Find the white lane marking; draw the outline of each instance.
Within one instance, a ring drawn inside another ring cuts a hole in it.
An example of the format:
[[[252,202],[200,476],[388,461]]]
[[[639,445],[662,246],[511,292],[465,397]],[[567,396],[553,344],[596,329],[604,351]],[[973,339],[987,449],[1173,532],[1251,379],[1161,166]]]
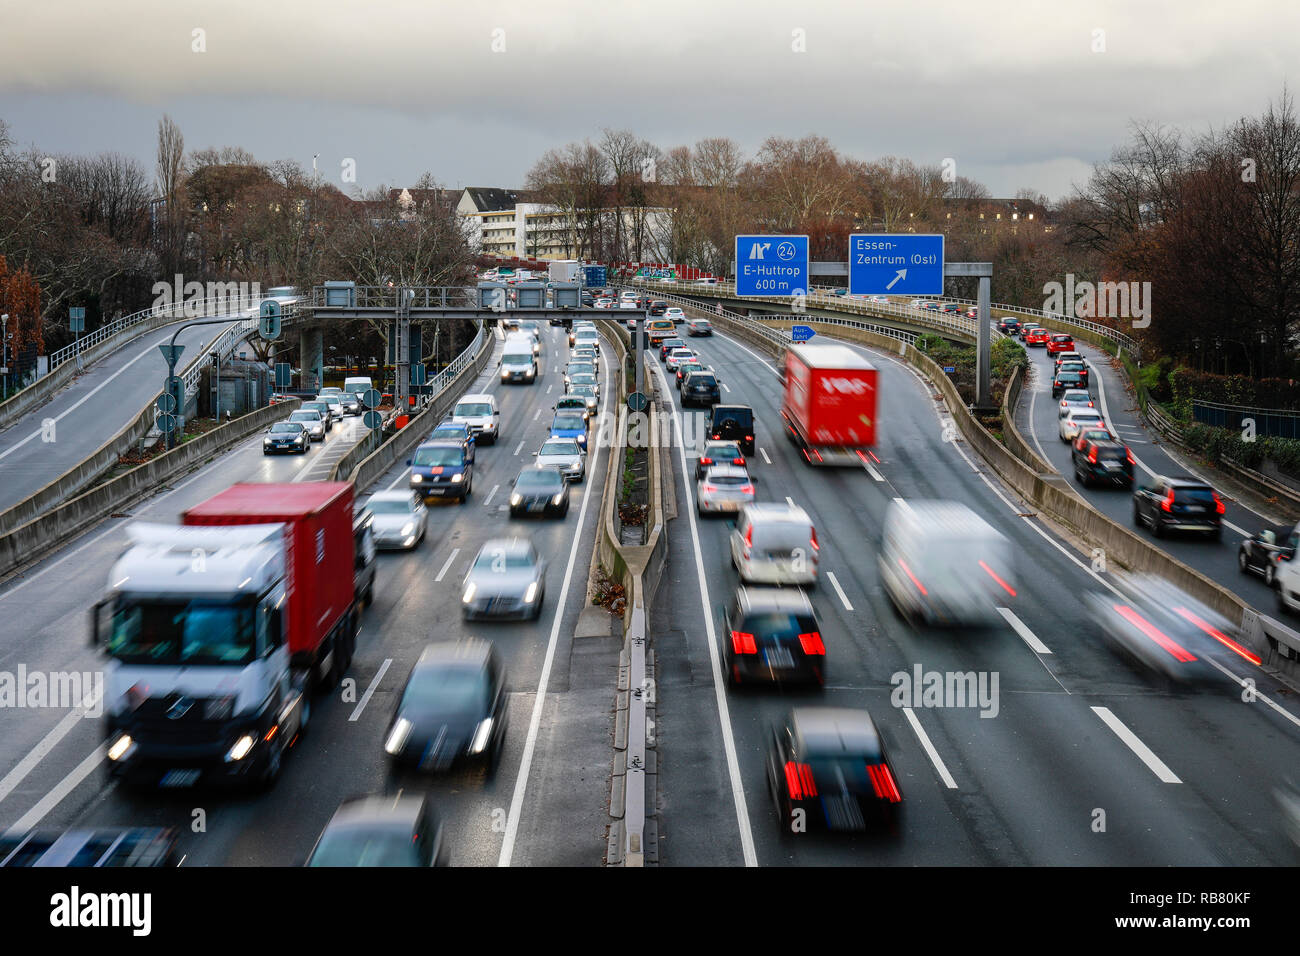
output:
[[[4,800],[44,757],[48,755],[86,713],[88,709],[94,709],[99,699],[99,693],[91,696],[90,700],[67,713],[43,739],[16,764],[13,769],[0,780],[0,801]]]
[[[1031,398],[1029,412],[1029,430],[1034,442],[1036,448],[1043,461],[1050,463],[1050,461],[1039,441],[1038,432],[1035,423],[1036,400],[1040,389],[1037,385],[1037,375],[1035,375],[1035,381],[1031,389]],[[1030,368],[1036,368],[1032,364]]]
[[[846,610],[850,612],[854,610],[834,573],[827,571],[827,577],[840,599]]]
[[[520,453],[526,441],[521,440],[512,454],[517,457]]]
[[[882,482],[885,480],[883,475],[871,463],[864,461],[865,468],[874,480],[878,482]]]
[[[1178,783],[1182,782],[1143,742],[1106,707],[1092,706],[1091,709],[1150,770],[1164,783]]]
[[[363,696],[352,713],[348,718],[350,722],[358,720],[367,704],[392,662],[392,658],[386,658],[370,682]]]
[[[441,582],[460,551],[460,548],[454,548],[438,573],[435,577],[435,582]]]
[[[729,387],[724,383],[720,383],[722,388],[722,389],[728,393],[731,391]]]
[[[771,465],[772,462],[765,448],[760,447],[759,450],[766,464]]]
[[[152,344],[138,355],[109,376],[101,383],[64,411],[53,418],[53,422],[58,422],[81,406],[142,358],[154,353],[161,342],[161,338],[157,343]],[[41,434],[43,429],[38,429],[19,441],[9,448],[0,453],[0,461],[4,458]],[[167,333],[162,337],[167,338],[174,333]],[[217,337],[224,333],[224,327],[221,332],[216,333]],[[232,319],[232,324],[238,319]]]
[[[555,609],[544,662],[539,681],[523,752],[507,819],[507,825],[497,866],[505,867],[510,865],[517,834],[533,758],[545,705],[550,674],[558,642],[558,637],[569,595],[569,591],[589,504],[598,496],[584,494],[562,585],[560,599]],[[600,444],[593,467],[599,475],[600,459],[604,452],[604,443]],[[605,358],[601,355],[600,362],[602,371],[607,373]],[[602,402],[599,411],[604,412],[607,402]]]
[[[751,826],[741,777],[718,648],[711,601],[702,554],[693,490],[687,480],[688,471],[685,453],[684,428],[681,419],[681,413],[674,408],[671,412],[674,428],[680,440],[676,442],[681,466],[682,484],[687,502],[686,512],[689,522],[695,563],[698,571],[698,586],[714,682],[715,700],[719,715],[726,763],[739,830],[743,858],[746,866],[754,867],[758,865]],[[666,391],[667,383],[663,370],[655,366],[655,374],[661,379]]]
[[[793,500],[790,496],[785,496],[785,500],[791,508],[795,507],[795,504]]]
[[[8,832],[12,834],[23,833],[33,828],[87,777],[91,774],[106,757],[107,741],[96,747],[78,766],[71,771],[52,789],[12,826]]]
[[[498,484],[493,486],[483,503],[484,508],[490,506],[492,500],[500,486]]]
[[[1036,654],[1049,655],[1054,653],[1037,638],[1034,634],[1014,613],[1010,608],[1000,607],[996,609],[1019,636]]]
[[[535,423],[539,418],[542,410],[539,406],[534,415],[533,420]]]
[[[553,384],[548,384],[546,391],[546,394],[550,394],[553,388]]]
[[[933,744],[911,708],[902,708],[904,714],[939,775],[948,789],[958,789],[958,785],[946,767]]]

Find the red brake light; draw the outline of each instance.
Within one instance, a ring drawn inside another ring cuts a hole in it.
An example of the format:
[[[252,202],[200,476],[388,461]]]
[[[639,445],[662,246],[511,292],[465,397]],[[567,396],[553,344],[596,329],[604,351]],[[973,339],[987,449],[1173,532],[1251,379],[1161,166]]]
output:
[[[790,800],[800,800],[817,796],[817,790],[810,765],[796,762],[787,762],[784,768]]]
[[[1225,514],[1226,508],[1224,503],[1220,498],[1217,493],[1212,491],[1213,498],[1216,506],[1217,513],[1221,515]]]
[[[734,652],[738,654],[757,654],[757,647],[753,633],[735,631],[731,631],[730,635],[733,645]]]
[[[887,765],[883,763],[877,764],[867,764],[866,768],[876,796],[882,799],[886,799],[892,803],[901,802],[901,795]]]
[[[805,654],[810,655],[824,655],[825,651],[823,642],[820,633],[816,632],[799,634],[799,640]]]
[[[1130,450],[1125,445],[1125,452],[1127,460],[1130,465],[1136,465],[1136,462],[1132,455]]]
[[[1093,464],[1097,463],[1097,453],[1096,446],[1092,445],[1089,451],[1088,458],[1089,463]]]
[[[752,530],[753,526],[751,524],[746,531],[744,542],[747,548],[752,547]]]
[[[905,562],[900,558],[898,563],[913,583],[920,591],[924,595],[928,595],[928,592],[911,571]]]
[[[754,488],[752,484],[747,484],[739,489],[741,493],[746,494],[754,494]]]
[[[1168,491],[1167,495],[1161,502],[1161,509],[1167,512],[1171,512],[1175,493],[1171,487]]]
[[[714,464],[713,459],[705,457],[706,458],[701,458],[700,463],[703,465],[710,465]]]
[[[992,570],[982,559],[978,564],[1012,597],[1016,597],[1016,591],[1008,585],[1006,581]]]
[[[814,551],[819,551],[819,544],[815,528],[816,527],[810,528],[811,536],[811,546]]]
[[[717,491],[717,486],[710,484],[706,484],[704,487],[704,491],[707,493],[713,493]]]
[[[743,466],[745,465],[745,459],[742,457],[734,458],[732,463],[736,465]]]

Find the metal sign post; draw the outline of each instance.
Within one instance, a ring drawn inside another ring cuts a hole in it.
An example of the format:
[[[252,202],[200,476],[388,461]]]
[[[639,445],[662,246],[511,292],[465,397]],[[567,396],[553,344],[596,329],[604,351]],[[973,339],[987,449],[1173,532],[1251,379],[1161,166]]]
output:
[[[84,307],[69,307],[70,328],[75,334],[75,341],[76,347],[75,351],[76,365],[78,372],[82,371],[81,355],[80,348],[80,340],[81,334],[84,330],[84,323],[85,311]]]

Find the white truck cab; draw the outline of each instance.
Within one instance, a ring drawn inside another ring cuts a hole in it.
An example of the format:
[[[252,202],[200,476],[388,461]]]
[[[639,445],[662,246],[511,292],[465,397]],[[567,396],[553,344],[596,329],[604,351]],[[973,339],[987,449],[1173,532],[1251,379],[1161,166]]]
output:
[[[498,439],[500,427],[500,412],[494,395],[487,393],[463,395],[455,406],[451,417],[453,422],[466,424],[478,440],[493,443]]]

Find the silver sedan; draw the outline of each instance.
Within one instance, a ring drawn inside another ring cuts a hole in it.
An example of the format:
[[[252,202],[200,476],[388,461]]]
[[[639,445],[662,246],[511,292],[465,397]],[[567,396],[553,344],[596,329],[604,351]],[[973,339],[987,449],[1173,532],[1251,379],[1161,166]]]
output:
[[[566,480],[580,482],[585,479],[585,464],[586,456],[574,438],[551,438],[544,442],[540,450],[536,453],[537,465],[541,467],[558,467]]]
[[[732,465],[715,465],[707,468],[697,484],[697,510],[700,515],[738,512],[742,506],[755,501],[755,492],[752,480],[745,468]]]
[[[462,609],[465,620],[484,617],[511,617],[523,619],[539,618],[544,600],[546,562],[528,539],[493,539],[483,545],[465,577],[462,595]]]

